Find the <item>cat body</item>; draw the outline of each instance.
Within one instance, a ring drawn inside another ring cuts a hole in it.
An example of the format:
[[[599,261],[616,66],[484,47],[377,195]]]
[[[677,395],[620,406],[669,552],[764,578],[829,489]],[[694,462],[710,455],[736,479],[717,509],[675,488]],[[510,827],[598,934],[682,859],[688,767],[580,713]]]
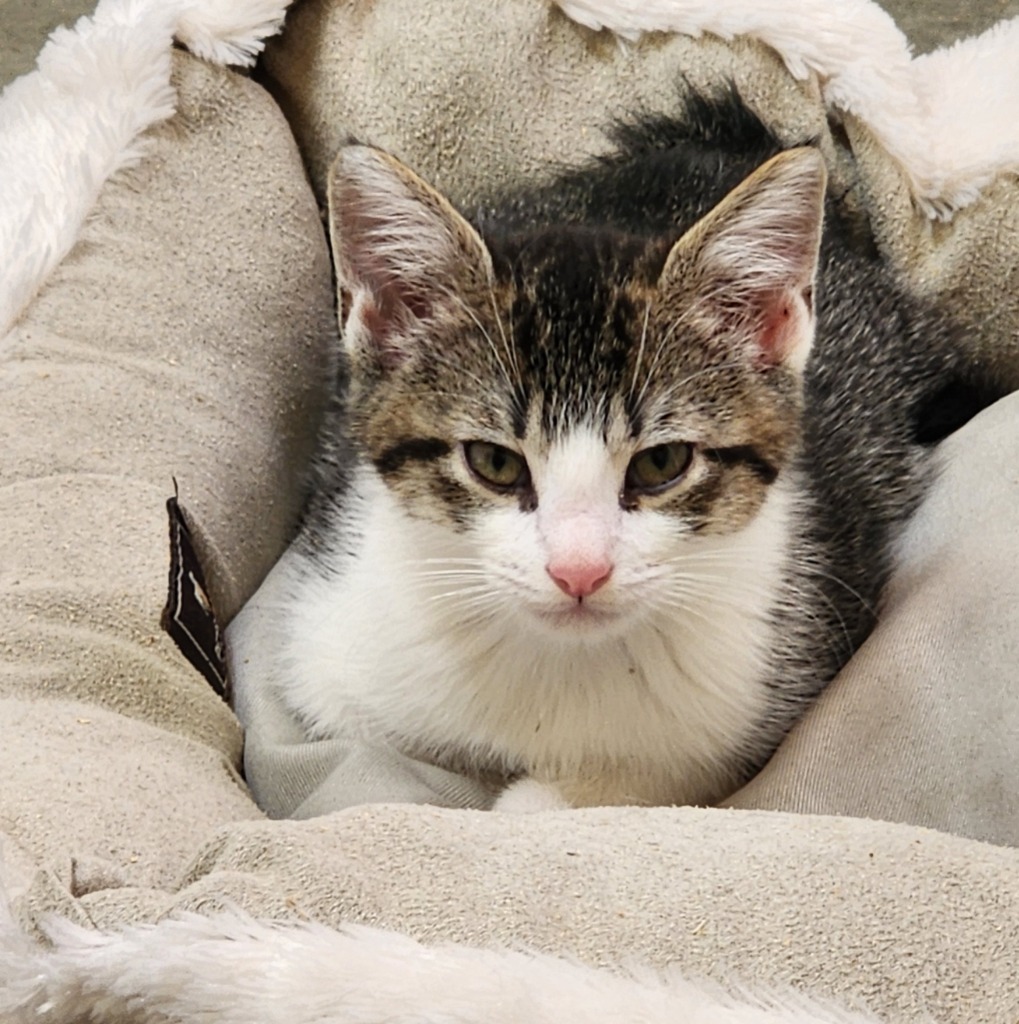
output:
[[[231,628],[231,643],[267,679],[313,738],[355,731],[420,759],[491,781],[503,808],[717,802],[760,766],[798,716],[865,638],[891,567],[895,531],[917,505],[929,475],[930,414],[959,376],[955,338],[943,318],[900,292],[875,256],[859,251],[833,203],[824,217],[826,175],[816,149],[782,149],[734,95],[689,101],[683,118],[649,120],[617,130],[617,153],[542,186],[495,198],[470,223],[411,171],[380,151],[354,145],[342,152],[333,171],[330,195],[334,253],[344,304],[344,373],[322,436],[311,495],[299,535],[268,581],[272,601],[254,600]]]

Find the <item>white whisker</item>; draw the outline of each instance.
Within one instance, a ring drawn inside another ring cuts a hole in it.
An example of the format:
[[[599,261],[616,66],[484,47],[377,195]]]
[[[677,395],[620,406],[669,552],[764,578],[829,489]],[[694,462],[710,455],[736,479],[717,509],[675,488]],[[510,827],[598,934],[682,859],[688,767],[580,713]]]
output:
[[[513,379],[493,339],[476,314],[467,302],[460,300],[460,305],[475,324],[488,346],[497,364],[507,388],[512,388]]]
[[[649,320],[651,309],[651,304],[649,300],[645,308],[638,350],[634,366],[634,370],[630,385],[629,394],[632,399],[636,385],[645,348],[647,337]]]
[[[494,316],[498,327],[505,352],[510,363],[518,380],[520,379],[520,371],[516,355],[516,350],[510,341],[510,336],[507,332],[503,323],[493,289],[489,286],[489,296]]]

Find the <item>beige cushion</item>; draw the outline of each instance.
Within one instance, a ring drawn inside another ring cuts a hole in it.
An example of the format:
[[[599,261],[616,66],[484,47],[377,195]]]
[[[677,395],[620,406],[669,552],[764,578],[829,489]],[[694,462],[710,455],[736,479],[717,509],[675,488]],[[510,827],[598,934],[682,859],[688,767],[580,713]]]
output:
[[[234,716],[160,629],[169,555],[166,501],[178,481],[182,502],[196,522],[213,602],[224,619],[232,615],[278,555],[292,526],[323,381],[322,352],[333,334],[330,271],[321,224],[287,126],[264,91],[238,76],[181,55],[176,62],[181,111],[155,132],[143,164],[108,184],[77,245],[0,348],[4,460],[0,466],[0,634],[3,638],[0,819],[22,868],[98,857],[121,885],[167,884],[188,862],[202,836],[225,822],[259,816],[238,777],[242,737]]]
[[[1016,851],[919,829],[844,818],[695,809],[625,809],[560,812],[529,817],[422,807],[374,805],[304,822],[239,822],[225,828],[204,848],[175,891],[116,888],[96,876],[82,880],[73,901],[62,878],[41,874],[20,904],[26,918],[53,909],[106,929],[180,909],[209,913],[238,906],[258,916],[293,921],[312,919],[335,925],[357,922],[399,930],[430,944],[448,940],[486,947],[521,947],[574,956],[597,967],[637,963],[676,967],[691,977],[740,978],[751,984],[787,985],[854,1005],[862,1001],[886,1023],[1011,1024],[1019,996],[1013,956],[1019,937],[1019,855]],[[333,998],[370,1002],[370,994],[351,982]]]
[[[1019,654],[1019,533],[1016,528],[1019,488],[1014,456],[1019,449],[1019,394],[1003,399],[943,443],[939,457],[941,472],[935,487],[904,537],[899,568],[888,589],[880,622],[869,639],[795,729],[765,769],[730,801],[733,806],[872,817],[922,824],[992,842],[1019,846],[1019,702],[1016,685]]]
[[[474,200],[507,183],[554,173],[556,167],[609,149],[605,128],[613,119],[641,109],[673,111],[682,93],[682,80],[702,89],[731,78],[749,100],[767,109],[771,125],[786,139],[818,138],[833,153],[823,111],[810,84],[794,82],[774,53],[751,42],[655,35],[636,45],[622,45],[609,33],[593,33],[567,18],[554,4],[515,0],[479,5],[466,0],[405,6],[396,0],[351,5],[332,0],[305,0],[289,13],[287,31],[268,43],[263,63],[305,155],[316,193],[324,195],[327,170],[339,146],[351,136],[390,150],[467,211]]]

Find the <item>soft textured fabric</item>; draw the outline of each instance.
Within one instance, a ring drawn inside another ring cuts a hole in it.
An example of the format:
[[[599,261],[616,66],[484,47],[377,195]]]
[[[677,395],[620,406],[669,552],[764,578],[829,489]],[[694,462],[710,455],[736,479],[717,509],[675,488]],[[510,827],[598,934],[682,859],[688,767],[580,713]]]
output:
[[[1013,1024],[1019,995],[1014,967],[1019,925],[1016,851],[965,837],[1017,842],[1013,622],[1015,398],[998,404],[945,447],[943,480],[915,527],[885,623],[763,774],[737,799],[746,805],[824,814],[720,809],[617,809],[524,817],[384,804],[300,821],[266,821],[239,779],[241,731],[228,710],[159,630],[168,558],[165,501],[177,480],[205,562],[212,604],[228,622],[282,551],[294,520],[335,329],[328,260],[319,216],[288,126],[262,88],[235,75],[177,55],[178,115],[151,133],[147,157],[106,184],[77,244],[2,344],[0,495],[0,817],[6,882],[28,931],[54,913],[102,929],[155,920],[178,910],[210,913],[236,905],[263,919],[361,922],[404,931],[422,940],[531,946],[607,967],[635,959],[711,976],[724,973],[867,1002],[888,1021]],[[512,0],[499,10],[458,0],[391,7],[392,0],[349,6],[304,0],[271,62],[317,180],[327,158],[310,129],[334,142],[347,130],[391,147],[464,202],[485,190],[499,170],[515,177],[603,144],[595,126],[633,101],[668,101],[678,68],[700,85],[728,72],[789,139],[817,133],[838,174],[868,203],[904,268],[927,257],[894,246],[896,218],[923,240],[895,176],[858,127],[848,125],[858,165],[830,137],[809,85],[791,83],[777,58],[754,45],[656,38],[626,52],[537,3]],[[1007,213],[1016,183],[1004,180],[967,215],[959,249],[949,226],[931,232],[951,281],[965,269],[980,287],[954,296],[965,311],[1013,284],[1004,233],[975,258],[979,226]],[[337,751],[305,752],[286,720],[274,722],[262,754],[292,759],[275,810],[328,811]],[[434,778],[387,756],[385,788],[370,751],[356,769],[370,796],[381,799],[393,779],[438,791]],[[979,339],[1007,370],[1012,296],[1005,295],[999,320],[984,318]],[[348,112],[310,112],[299,91],[345,97]]]
[[[1016,695],[1019,660],[1019,556],[1016,525],[1019,491],[1014,455],[1019,451],[1019,395],[1012,395],[990,408],[941,445],[939,480],[902,540],[899,569],[886,592],[883,612],[875,632],[794,730],[766,768],[730,802],[735,806],[876,817],[932,825],[949,832],[1019,847],[1019,700]]]
[[[64,919],[48,924],[48,947],[17,941],[0,956],[0,1014],[6,1024],[40,1024],[40,1020],[116,1020],[117,1024],[165,1024],[169,1021],[214,1021],[224,1024],[372,1024],[381,1020],[436,1024],[473,1021],[496,1024],[590,1024],[594,1021],[637,1021],[648,1024],[881,1024],[875,1015],[814,998],[785,986],[763,988],[684,978],[678,969],[605,970],[551,954],[449,943],[427,945],[399,932],[348,924],[333,929],[314,921],[265,921],[233,910],[219,914],[180,913],[154,924],[136,924],[102,934]]]
[[[632,41],[652,32],[680,33],[694,37],[707,33],[726,39],[741,36],[757,39],[777,52],[793,78],[814,80],[825,105],[841,114],[850,113],[867,124],[908,181],[913,198],[928,216],[949,219],[954,211],[973,202],[997,176],[1019,172],[1019,132],[1015,104],[1019,96],[1019,67],[1014,58],[1019,39],[1019,23],[1014,6],[1003,0],[997,12],[1001,21],[986,31],[917,58],[909,41],[885,9],[869,0],[802,0],[798,3],[746,4],[729,0],[593,0],[555,0],[561,8],[580,23],[595,30],[609,29]],[[969,5],[970,24],[979,21]]]
[[[935,224],[916,213],[903,178],[864,125],[849,117],[844,124],[858,170],[858,192],[869,217],[879,249],[911,289],[939,301],[965,326],[976,371],[995,378],[1012,390],[1019,388],[1019,181],[1015,175],[1003,175],[983,190],[980,200],[956,214],[948,224]]]
[[[289,13],[287,32],[268,43],[263,63],[306,158],[316,192],[323,197],[327,170],[339,146],[351,136],[391,151],[468,212],[472,203],[504,184],[554,174],[556,166],[607,150],[610,143],[603,130],[616,118],[637,109],[674,110],[685,80],[694,88],[706,88],[730,78],[754,105],[766,108],[769,122],[788,141],[817,137],[832,154],[823,110],[811,85],[791,79],[777,54],[744,39],[728,44],[710,37],[656,36],[635,45],[623,44],[609,32],[593,33],[569,19],[553,5],[524,0],[502,0],[490,5],[462,0],[405,7],[395,0],[349,5],[331,0],[304,0]]]
[[[97,889],[55,905],[101,926],[154,918],[170,909],[211,913],[231,907],[276,920],[360,923],[397,930],[430,944],[450,940],[484,948],[519,947],[574,956],[591,965],[643,964],[676,967],[689,977],[740,978],[750,985],[787,985],[853,1006],[863,1002],[886,1022],[1012,1024],[1019,997],[1014,951],[1019,941],[1019,855],[1016,851],[915,828],[819,816],[690,809],[589,810],[525,816],[379,804],[304,822],[251,822],[232,824],[206,845],[171,898],[151,890]],[[55,904],[55,880],[42,875],[21,904],[34,914]],[[368,995],[355,979],[345,986],[352,999]]]
[[[177,37],[196,54],[217,62],[250,65],[262,48],[264,37],[280,29],[289,0],[208,0],[200,6],[189,0],[161,0],[157,3],[128,0],[99,0],[91,17],[81,18],[72,29],[58,27],[39,54],[35,69],[6,85],[0,105],[0,158],[4,164],[3,201],[0,206],[0,340],[72,247],[105,181],[118,170],[136,165],[146,146],[144,130],[172,115],[176,99],[170,82],[173,37]],[[51,7],[46,16],[55,17],[60,7]]]
[[[99,858],[119,884],[166,884],[185,865],[203,835],[227,821],[258,816],[238,776],[242,735],[231,712],[180,655],[158,622],[167,592],[168,526],[165,502],[176,486],[195,524],[214,606],[225,620],[233,614],[278,554],[292,525],[323,383],[323,354],[334,332],[329,264],[321,224],[287,126],[264,91],[238,76],[178,55],[179,115],[154,132],[144,164],[108,183],[76,246],[3,344],[0,377],[3,464],[0,468],[0,634],[3,638],[0,821],[13,838],[11,859],[24,866]]]

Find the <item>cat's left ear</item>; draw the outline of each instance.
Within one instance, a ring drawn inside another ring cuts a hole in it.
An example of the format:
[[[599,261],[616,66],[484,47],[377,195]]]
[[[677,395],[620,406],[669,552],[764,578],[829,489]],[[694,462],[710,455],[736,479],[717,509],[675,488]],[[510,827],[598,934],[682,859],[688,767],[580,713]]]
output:
[[[818,150],[801,147],[778,154],[741,183],[678,241],[669,254],[658,284],[667,309],[744,352],[761,368],[783,365],[800,372],[804,368],[813,338],[815,321],[813,293],[823,221],[826,169]]]
[[[356,145],[343,148],[331,168],[328,184],[329,225],[341,299],[346,291],[350,301],[343,332],[348,347],[354,354],[367,353],[384,368],[394,368],[428,338],[430,326],[488,286],[492,276],[491,258],[480,236],[444,197],[393,156],[372,147]]]

